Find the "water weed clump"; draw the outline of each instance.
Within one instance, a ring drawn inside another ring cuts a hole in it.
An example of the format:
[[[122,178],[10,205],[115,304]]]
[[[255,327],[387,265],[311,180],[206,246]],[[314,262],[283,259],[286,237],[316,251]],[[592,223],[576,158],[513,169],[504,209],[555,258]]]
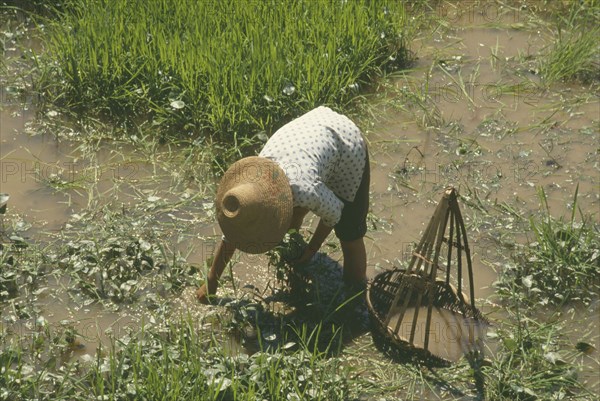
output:
[[[0,300],[3,300],[15,297],[18,293],[18,288],[20,284],[20,276],[18,267],[15,266],[15,255],[12,254],[12,246],[7,246],[0,243]]]
[[[574,301],[589,303],[600,295],[600,238],[598,230],[590,218],[586,218],[577,206],[577,189],[572,204],[572,213],[568,220],[554,218],[550,213],[545,192],[540,189],[539,194],[544,213],[539,219],[531,218],[529,223],[534,239],[523,251],[516,253],[514,259],[501,274],[498,285],[499,293],[503,298],[509,299],[516,296],[525,301],[544,305],[551,304],[558,305]],[[576,222],[575,217],[578,209],[582,220]]]
[[[31,330],[21,331],[0,327],[0,400],[23,400],[27,399],[62,400],[73,399],[75,393],[71,381],[79,368],[79,363],[67,364],[70,353],[78,348],[79,344],[77,339],[79,335],[71,325],[67,324],[56,326],[51,325],[40,315],[30,326]]]
[[[37,246],[32,246],[25,250],[23,245],[24,243],[22,238],[14,236],[12,240],[4,244],[0,244],[0,301],[3,301],[14,298],[21,294],[24,289],[31,290],[35,289],[46,270],[42,261],[43,257],[41,252]]]
[[[578,376],[582,367],[578,359],[579,351],[570,345],[563,334],[565,329],[560,323],[554,322],[544,323],[523,315],[517,308],[517,312],[511,312],[509,317],[487,334],[497,344],[494,354],[483,366],[482,371],[485,378],[485,400],[517,400],[522,401],[545,400],[592,400],[594,396],[590,391],[585,389]]]
[[[357,95],[357,91],[382,69],[403,64],[407,57],[405,46],[408,22],[402,2],[387,0],[373,2],[364,0],[331,2],[307,1],[187,1],[171,2],[137,0],[133,1],[71,0],[57,19],[48,21],[38,83],[39,90],[49,102],[71,109],[107,115],[114,119],[136,121],[149,119],[161,130],[175,134],[197,136],[212,134],[231,140],[234,135],[246,136],[271,131],[293,116],[322,104],[343,106]]]
[[[92,215],[78,215],[78,221],[73,224],[72,230],[65,231],[61,234],[66,243],[62,246],[56,258],[60,268],[55,274],[67,274],[72,280],[71,290],[78,295],[81,291],[89,298],[95,300],[109,300],[116,303],[133,302],[137,300],[147,291],[157,292],[162,295],[173,292],[178,292],[187,286],[195,285],[198,269],[186,262],[168,247],[168,233],[157,224],[153,217],[140,210],[117,211],[106,205],[100,212]]]
[[[0,210],[0,302],[11,300],[32,291],[36,290],[39,284],[44,281],[44,277],[48,270],[46,251],[42,245],[28,238],[25,233],[29,228],[28,224],[17,215],[5,215],[6,209],[6,204]]]

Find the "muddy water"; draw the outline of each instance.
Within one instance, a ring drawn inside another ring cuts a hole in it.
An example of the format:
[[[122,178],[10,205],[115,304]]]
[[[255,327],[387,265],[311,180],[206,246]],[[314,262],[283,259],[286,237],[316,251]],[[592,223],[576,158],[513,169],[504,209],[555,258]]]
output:
[[[556,216],[568,215],[576,185],[579,184],[579,207],[588,212],[598,211],[600,203],[598,191],[599,173],[597,146],[598,98],[586,92],[586,87],[563,87],[556,91],[532,91],[525,86],[515,93],[504,94],[502,88],[516,79],[506,73],[515,68],[513,59],[521,53],[535,52],[541,47],[539,37],[523,31],[473,28],[456,32],[451,41],[421,43],[421,57],[415,70],[397,80],[397,89],[411,85],[431,100],[430,106],[439,112],[440,124],[428,128],[416,123],[413,115],[400,111],[384,112],[380,123],[374,126],[370,134],[374,162],[373,207],[376,216],[388,223],[388,231],[376,231],[371,260],[391,258],[389,250],[401,250],[417,239],[445,185],[453,185],[473,201],[490,200],[498,204],[512,205],[519,214],[526,215],[539,211],[538,189],[543,188],[547,194],[551,213]],[[493,281],[494,273],[479,263],[479,296],[490,295],[485,288]],[[476,255],[478,240],[494,233],[472,221],[473,235]],[[400,94],[394,100],[402,106],[411,101]],[[471,208],[466,214],[469,220],[478,211]],[[491,62],[492,47],[496,58],[502,62]],[[422,84],[426,78],[430,85],[425,90]],[[438,60],[451,60],[443,67]]]
[[[34,111],[13,111],[5,110],[0,112],[0,192],[10,194],[9,207],[13,214],[18,214],[29,225],[34,225],[38,231],[41,227],[48,231],[55,231],[61,228],[72,214],[90,207],[117,201],[127,203],[135,201],[133,185],[141,185],[143,180],[152,176],[153,169],[152,165],[135,157],[135,149],[118,146],[103,148],[90,154],[81,147],[63,140],[59,141],[47,135],[30,136],[25,134],[29,126],[34,120]]]
[[[58,233],[76,214],[89,209],[100,208],[106,204],[117,204],[128,205],[143,197],[151,196],[169,183],[157,183],[152,179],[155,169],[151,164],[136,157],[134,149],[121,146],[107,146],[92,154],[75,144],[46,135],[29,136],[31,125],[35,120],[35,111],[29,106],[9,106],[0,111],[0,192],[10,196],[0,238],[3,242],[14,233],[33,241],[47,242],[53,234]],[[47,282],[42,284],[35,294],[25,294],[26,302],[33,302],[34,315],[24,317],[10,302],[0,308],[0,329],[6,329],[14,334],[29,334],[43,329],[56,335],[73,329],[77,334],[76,342],[66,349],[62,357],[63,361],[95,354],[100,345],[109,343],[108,338],[120,338],[129,333],[139,331],[141,320],[146,314],[127,307],[111,310],[101,304],[82,299],[67,290],[71,287],[68,276],[61,277],[57,280],[50,275]],[[168,199],[169,193],[160,193],[163,198]],[[144,192],[147,187],[153,188],[151,192]]]
[[[110,343],[110,339],[119,339],[132,333],[139,333],[141,329],[141,323],[135,312],[130,310],[116,311],[107,310],[102,304],[96,303],[84,304],[80,302],[74,302],[53,291],[53,294],[43,294],[38,297],[37,303],[43,306],[34,317],[25,319],[18,317],[10,307],[2,310],[3,321],[0,327],[7,327],[11,338],[15,338],[19,335],[26,339],[34,332],[45,331],[52,334],[55,338],[65,338],[68,332],[76,333],[72,341],[68,341],[68,346],[63,349],[60,364],[78,358],[87,358],[96,354],[98,350],[107,351],[106,346]]]
[[[29,137],[23,134],[26,123],[33,118],[33,111],[20,111],[15,115],[7,111],[1,111],[0,116],[0,158],[1,164],[0,191],[10,195],[9,209],[16,213],[22,215],[24,220],[37,220],[41,226],[47,226],[51,229],[57,228],[77,206],[60,194],[54,194],[49,187],[44,186],[42,182],[51,180],[61,172],[57,164],[64,159],[64,151],[53,140],[40,137]]]

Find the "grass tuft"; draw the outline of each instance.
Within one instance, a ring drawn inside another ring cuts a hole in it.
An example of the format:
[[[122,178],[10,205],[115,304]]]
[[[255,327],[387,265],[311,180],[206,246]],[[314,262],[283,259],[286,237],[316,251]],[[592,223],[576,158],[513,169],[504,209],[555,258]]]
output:
[[[548,53],[542,59],[539,67],[540,73],[545,82],[549,84],[557,82],[574,80],[578,79],[584,82],[600,80],[600,50],[597,39],[600,35],[600,28],[595,28],[579,32],[563,33],[559,33],[554,44]]]
[[[545,56],[540,59],[539,70],[542,78],[548,84],[565,81],[580,80],[584,82],[600,81],[600,49],[597,39],[600,35],[600,29],[598,24],[600,20],[600,2],[596,0],[565,2],[568,6],[561,10],[554,10],[554,14],[557,16],[555,37]]]

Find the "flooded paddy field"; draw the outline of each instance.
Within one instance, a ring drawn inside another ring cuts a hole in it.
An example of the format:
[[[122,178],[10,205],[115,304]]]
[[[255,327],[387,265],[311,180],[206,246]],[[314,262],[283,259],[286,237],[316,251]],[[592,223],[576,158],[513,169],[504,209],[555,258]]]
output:
[[[598,76],[545,82],[544,66],[556,40],[553,22],[536,8],[470,1],[468,6],[448,2],[427,11],[423,29],[409,45],[416,59],[408,68],[383,76],[350,111],[365,133],[371,154],[371,209],[367,242],[369,278],[387,269],[406,266],[446,186],[458,188],[475,270],[475,298],[491,323],[480,335],[485,344],[487,399],[596,399],[599,393],[600,310],[598,290],[600,215],[600,107]],[[97,356],[107,356],[113,340],[126,349],[145,330],[168,333],[172,319],[182,314],[191,319],[202,344],[212,335],[225,350],[223,359],[253,357],[266,345],[296,348],[283,338],[278,312],[289,308],[271,296],[282,286],[267,255],[237,255],[218,295],[222,305],[199,305],[193,296],[221,235],[213,213],[213,199],[219,175],[219,145],[209,141],[168,143],[151,139],[151,127],[143,126],[135,133],[110,140],[103,122],[65,121],[63,111],[10,95],[0,111],[1,192],[10,196],[6,213],[1,215],[3,252],[1,311],[3,356],[15,354],[15,343],[22,346],[22,378],[42,367],[60,376],[61,366],[90,364]],[[354,399],[481,400],[481,391],[474,386],[472,368],[462,356],[464,342],[441,315],[436,317],[439,345],[457,364],[437,371],[388,361],[374,345],[365,327],[357,328],[332,360],[352,372],[343,384]],[[589,264],[597,276],[582,287],[565,290],[551,275],[558,276],[567,257],[562,250],[577,257],[568,263]],[[323,276],[316,300],[339,288],[340,274],[318,271]],[[24,32],[12,51],[5,45],[7,60],[39,45]],[[333,270],[342,253],[333,235],[323,247]],[[312,218],[302,230],[306,238],[318,223]],[[528,261],[540,272],[516,273]],[[332,383],[340,379],[323,367]],[[16,277],[7,266],[21,266]],[[257,326],[243,336],[249,322]]]

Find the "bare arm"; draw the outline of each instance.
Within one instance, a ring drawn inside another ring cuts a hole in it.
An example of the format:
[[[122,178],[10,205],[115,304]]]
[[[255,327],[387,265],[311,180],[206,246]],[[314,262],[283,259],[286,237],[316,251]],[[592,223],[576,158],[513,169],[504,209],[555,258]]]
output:
[[[290,225],[290,229],[295,229],[293,230],[299,231],[305,217],[308,212],[308,209],[300,207],[294,207],[293,210],[292,220]]]
[[[333,228],[325,223],[322,219],[320,219],[317,227],[307,247],[312,250],[316,253],[320,248],[325,240],[331,232]]]
[[[236,249],[234,245],[222,240],[218,247],[215,255],[205,283],[197,290],[196,295],[199,301],[205,304],[209,302],[209,296],[215,294],[218,287],[218,282],[225,268],[231,259]]]
[[[318,251],[322,245],[325,240],[331,232],[333,228],[325,223],[320,219],[317,227],[312,237],[300,258],[293,262],[295,264],[302,264],[308,262]]]

